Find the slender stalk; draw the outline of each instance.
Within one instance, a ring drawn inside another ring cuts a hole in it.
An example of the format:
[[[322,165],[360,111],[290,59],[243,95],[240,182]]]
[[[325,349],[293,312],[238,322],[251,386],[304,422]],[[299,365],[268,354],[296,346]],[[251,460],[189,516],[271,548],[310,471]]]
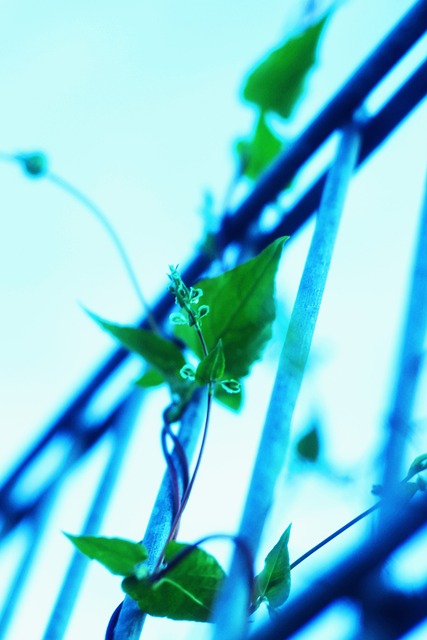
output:
[[[290,569],[292,570],[306,559],[312,555],[324,546],[343,533],[357,523],[369,515],[377,510],[381,506],[382,502],[381,500],[374,505],[360,514],[340,528],[317,544],[302,555],[296,560],[290,564]]]
[[[167,544],[176,537],[177,530],[179,526],[181,518],[187,504],[199,470],[204,451],[207,438],[212,402],[212,385],[208,385],[208,392],[206,414],[201,444],[193,473],[182,498],[181,503],[173,520],[170,532],[165,543],[164,548],[165,550]],[[158,570],[163,560],[164,554],[164,549],[157,562],[155,571]]]
[[[148,322],[153,330],[160,333],[159,329],[149,306],[143,294],[134,270],[127,253],[117,232],[107,217],[97,205],[81,191],[72,184],[60,176],[51,172],[47,172],[45,177],[52,183],[60,188],[78,201],[90,211],[104,228],[112,241],[118,253],[137,297],[147,317]]]
[[[256,556],[265,521],[273,503],[276,480],[283,466],[287,451],[292,416],[302,382],[326,281],[347,189],[359,153],[360,137],[357,124],[352,123],[343,132],[337,156],[329,174],[319,211],[311,244],[278,366],[276,377],[238,535],[246,541],[252,554]],[[215,631],[214,640],[226,640],[245,639],[247,632],[247,617],[246,613],[247,587],[241,578],[243,568],[239,557],[234,553],[229,576],[219,597],[214,611]]]
[[[169,453],[167,439],[168,435],[168,431],[165,424],[162,430],[161,437],[162,452],[165,459],[169,476],[171,486],[172,502],[172,509],[173,517],[175,517],[179,510],[181,502],[179,482],[178,472],[175,466],[173,457],[171,453]]]
[[[392,404],[388,420],[388,439],[384,455],[385,459],[385,465],[383,483],[385,492],[392,493],[396,480],[401,474],[404,461],[408,431],[410,427],[423,359],[425,338],[427,327],[427,182],[426,182],[418,235],[417,245],[414,262],[408,302],[400,350],[399,364],[394,385]],[[392,505],[392,495],[390,497]]]

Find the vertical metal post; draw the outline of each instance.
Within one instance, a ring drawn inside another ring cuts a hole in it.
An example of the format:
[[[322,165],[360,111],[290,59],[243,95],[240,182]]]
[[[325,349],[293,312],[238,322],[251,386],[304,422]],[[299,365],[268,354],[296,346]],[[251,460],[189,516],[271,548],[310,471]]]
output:
[[[394,384],[391,409],[388,421],[388,439],[385,452],[385,466],[383,482],[386,494],[390,494],[391,499],[397,482],[401,479],[407,438],[415,401],[419,375],[425,353],[424,343],[427,329],[427,180],[426,182],[412,276],[400,350],[400,354],[396,377]]]
[[[336,159],[329,173],[318,214],[315,229],[281,355],[260,444],[240,526],[239,537],[245,540],[253,557],[255,558],[266,519],[272,505],[276,480],[283,467],[287,451],[292,417],[304,374],[332,256],[341,215],[349,183],[357,160],[360,144],[360,137],[357,124],[353,122],[343,132]],[[245,568],[242,560],[236,552],[232,561],[230,574],[219,597],[214,616],[215,625],[214,640],[240,640],[246,637],[249,588],[245,581]]]

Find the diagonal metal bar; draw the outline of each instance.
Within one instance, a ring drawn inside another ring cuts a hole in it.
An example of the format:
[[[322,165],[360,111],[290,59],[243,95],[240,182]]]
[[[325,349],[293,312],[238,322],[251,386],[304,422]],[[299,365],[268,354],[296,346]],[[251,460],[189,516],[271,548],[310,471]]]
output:
[[[238,536],[245,541],[253,558],[255,559],[266,519],[273,503],[275,486],[286,457],[293,413],[300,390],[325,287],[348,187],[355,167],[360,146],[360,137],[358,124],[354,122],[344,129],[336,158],[328,177],[317,217],[315,228],[283,347],[246,501]],[[244,580],[245,568],[239,555],[235,553],[231,566],[230,575],[219,598],[215,613],[216,628],[214,638],[220,640],[242,639],[246,637],[248,612],[247,607],[250,586]]]
[[[217,237],[217,244],[223,248],[233,241],[242,242],[252,221],[259,215],[265,205],[274,201],[281,189],[313,152],[330,134],[337,124],[350,117],[372,89],[421,36],[427,26],[427,0],[420,0],[384,40],[341,90],[312,122],[298,141],[281,157],[273,168],[254,189],[252,193],[232,215],[227,216]],[[117,349],[100,367],[79,391],[69,405],[25,455],[6,479],[0,491],[0,510],[6,518],[6,534],[29,515],[34,507],[30,505],[18,512],[12,498],[13,489],[22,473],[59,434],[74,436],[75,432],[84,421],[84,412],[94,395],[109,377],[113,375],[129,355],[124,349]],[[425,69],[419,68],[409,91],[410,79],[405,96],[402,91],[389,104],[390,108],[368,121],[360,158],[365,159],[394,128],[426,93]],[[286,216],[283,222],[284,230],[277,229],[279,235],[292,233],[302,225],[317,207],[323,184],[320,180]],[[189,282],[194,282],[209,266],[212,258],[200,252],[184,270],[183,277]],[[165,294],[158,301],[153,310],[155,318],[159,321],[166,317],[172,303],[171,297]],[[263,240],[266,244],[269,239],[266,235]],[[101,437],[103,433],[100,429],[97,435]],[[399,110],[403,103],[403,115]],[[82,445],[83,454],[87,442]]]
[[[319,576],[317,580],[291,600],[275,619],[263,625],[249,636],[250,640],[285,640],[292,637],[294,633],[302,629],[314,618],[335,601],[344,597],[358,598],[358,592],[363,589],[367,577],[380,567],[398,547],[414,535],[427,524],[427,494],[423,494],[422,497],[388,515],[375,534],[353,551],[350,556],[345,558],[334,567],[327,570],[327,576]]]
[[[396,92],[375,116],[366,119],[361,125],[360,134],[362,138],[361,148],[357,163],[358,168],[362,166],[416,107],[420,104],[427,94],[427,59],[418,67],[407,81]],[[284,211],[277,226],[268,232],[257,235],[253,241],[257,250],[261,250],[276,238],[285,235],[293,236],[309,219],[318,206],[326,181],[327,172],[326,170],[292,207],[289,211]]]
[[[331,134],[345,123],[351,120],[353,113],[357,111],[372,90],[423,34],[427,27],[427,0],[420,0],[404,17],[353,75],[351,79],[312,122],[303,133],[260,179],[252,193],[232,215],[227,215],[222,224],[221,235],[227,241],[241,238],[241,229],[247,229],[254,221],[265,206],[274,201],[283,189],[292,179],[298,170]]]
[[[134,389],[132,394],[126,400],[121,409],[111,433],[111,453],[100,482],[82,532],[83,535],[96,535],[99,530],[103,518],[107,509],[126,455],[131,436],[136,424],[136,415],[139,410],[143,395],[142,390]],[[44,635],[42,640],[61,640],[65,635],[89,561],[87,557],[77,551],[73,555]]]

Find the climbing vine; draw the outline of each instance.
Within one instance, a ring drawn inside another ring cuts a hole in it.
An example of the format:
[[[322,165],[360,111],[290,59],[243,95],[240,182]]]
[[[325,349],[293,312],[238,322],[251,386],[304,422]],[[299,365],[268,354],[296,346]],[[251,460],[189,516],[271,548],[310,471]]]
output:
[[[117,235],[103,214],[86,196],[60,177],[50,172],[46,156],[41,153],[3,154],[2,158],[19,163],[29,177],[49,179],[92,211],[113,239],[149,321],[150,329],[119,325],[88,312],[93,320],[127,349],[141,357],[147,368],[135,384],[145,388],[167,385],[171,400],[164,413],[161,443],[169,474],[173,507],[172,523],[162,553],[149,564],[155,568],[148,570],[149,550],[140,542],[114,538],[65,534],[79,551],[100,563],[113,574],[121,576],[123,592],[135,600],[143,613],[156,617],[206,622],[211,619],[215,601],[226,575],[216,558],[201,547],[212,538],[225,538],[235,545],[245,560],[250,595],[247,606],[249,616],[264,603],[271,614],[284,605],[290,593],[291,570],[323,546],[381,506],[381,500],[291,563],[288,550],[291,525],[287,527],[265,559],[264,568],[255,576],[254,562],[243,539],[218,533],[192,543],[178,542],[179,527],[197,477],[211,426],[211,406],[215,400],[235,411],[243,402],[243,384],[254,363],[260,360],[271,337],[276,313],[275,300],[275,279],[286,238],[278,238],[258,255],[214,277],[207,277],[195,283],[183,282],[178,266],[169,266],[168,287],[177,307],[171,315],[169,324],[161,327],[152,315],[138,284],[129,261]],[[300,33],[279,43],[245,79],[241,96],[254,110],[253,132],[235,142],[238,179],[257,180],[289,143],[279,132],[281,125],[292,117],[297,108],[317,59],[319,43],[331,13],[323,16]],[[206,405],[204,426],[199,450],[193,471],[172,425],[179,421],[197,391],[205,389]],[[425,491],[425,483],[420,475],[427,467],[427,454],[415,459],[401,485],[402,500],[408,500],[419,490]],[[306,460],[315,461],[319,451],[318,433],[314,429],[298,442],[297,452]],[[204,247],[217,259],[215,243],[207,238]],[[177,455],[177,461],[169,452],[170,442]],[[381,494],[381,488],[375,488],[375,494]]]

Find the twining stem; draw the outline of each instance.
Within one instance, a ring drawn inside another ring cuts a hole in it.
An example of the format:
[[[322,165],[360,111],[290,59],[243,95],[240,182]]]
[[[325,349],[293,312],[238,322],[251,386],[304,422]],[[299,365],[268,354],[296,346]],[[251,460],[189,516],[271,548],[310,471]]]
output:
[[[184,487],[184,492],[182,498],[178,503],[178,507],[172,523],[171,529],[166,541],[163,552],[160,556],[156,565],[155,572],[160,568],[164,558],[164,551],[168,543],[176,537],[182,515],[187,504],[199,470],[205,447],[208,431],[212,404],[213,390],[213,383],[209,382],[208,387],[206,414],[201,443],[195,466],[191,477],[186,487]],[[208,356],[208,349],[200,326],[200,322],[190,307],[186,305],[186,310],[196,331],[201,344],[204,356]],[[175,468],[174,467],[171,479],[173,486],[174,480]]]
[[[46,160],[43,154],[11,154],[0,151],[0,160],[8,162],[19,162],[27,174],[37,178],[44,177],[70,195],[88,209],[102,225],[112,241],[117,251],[137,297],[145,313],[148,322],[152,329],[158,333],[161,333],[148,304],[143,294],[134,270],[126,251],[117,232],[107,217],[99,207],[87,196],[79,189],[71,183],[60,176],[46,169]],[[38,162],[35,168],[30,169],[31,161],[40,157],[41,167]]]
[[[165,549],[168,543],[175,538],[183,512],[188,502],[200,466],[204,451],[207,438],[211,410],[213,391],[213,386],[211,382],[208,386],[208,392],[206,414],[201,443],[197,459],[192,476],[184,493],[176,514],[172,523],[171,529],[166,541],[164,548]],[[164,549],[158,560],[155,571],[157,571],[162,563],[164,556]]]
[[[147,317],[147,320],[153,330],[160,333],[159,329],[149,306],[144,296],[127,253],[117,232],[107,217],[97,205],[81,191],[68,181],[58,175],[48,171],[45,176],[52,183],[60,188],[78,201],[87,208],[91,212],[104,228],[110,237],[120,257],[136,295]]]
[[[180,494],[179,477],[177,469],[174,463],[173,457],[168,448],[167,438],[171,436],[171,432],[168,428],[169,424],[165,423],[161,433],[162,452],[166,462],[171,486],[173,518],[179,510],[181,501]]]
[[[240,552],[244,560],[248,576],[248,582],[252,589],[255,580],[254,571],[254,564],[252,556],[247,545],[243,539],[235,535],[219,533],[205,536],[194,543],[185,547],[182,551],[175,556],[168,562],[167,566],[150,575],[150,581],[155,582],[162,579],[165,575],[175,567],[194,550],[207,542],[214,540],[228,540],[232,542]]]

